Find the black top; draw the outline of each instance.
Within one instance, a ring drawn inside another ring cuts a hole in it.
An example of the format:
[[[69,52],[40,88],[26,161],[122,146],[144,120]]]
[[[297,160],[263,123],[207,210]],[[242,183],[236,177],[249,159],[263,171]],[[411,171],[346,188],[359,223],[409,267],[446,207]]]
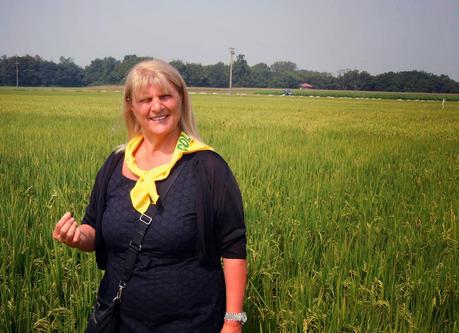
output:
[[[246,243],[245,228],[241,195],[236,181],[226,162],[216,153],[212,151],[203,151],[186,155],[182,158],[191,158],[191,172],[196,178],[196,237],[195,242],[196,254],[202,266],[209,267],[220,266],[220,257],[238,259],[246,259]],[[102,218],[106,207],[106,195],[109,181],[112,174],[119,161],[124,157],[124,152],[114,152],[108,158],[97,174],[89,203],[82,223],[92,225],[96,231],[96,257],[98,266],[102,269],[106,269],[108,252],[106,242],[102,236],[101,227]],[[158,183],[159,193],[161,188]]]
[[[164,197],[147,231],[131,277],[127,284],[120,307],[121,319],[120,332],[218,332],[222,326],[225,306],[225,284],[221,266],[206,268],[201,265],[196,252],[197,224],[196,204],[197,200],[198,180],[191,167],[186,166],[172,186],[167,196]],[[120,160],[109,181],[106,196],[106,208],[103,215],[101,231],[108,250],[108,258],[105,273],[99,289],[99,296],[110,301],[115,295],[124,265],[124,261],[132,235],[133,223],[139,223],[140,214],[133,208],[130,199],[130,192],[136,182],[123,176],[121,171],[122,161]]]

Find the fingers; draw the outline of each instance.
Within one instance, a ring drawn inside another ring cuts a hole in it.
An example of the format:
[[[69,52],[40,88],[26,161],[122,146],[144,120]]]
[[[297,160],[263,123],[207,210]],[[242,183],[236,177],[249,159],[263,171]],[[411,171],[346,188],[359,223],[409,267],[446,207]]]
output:
[[[62,241],[66,240],[67,236],[67,234],[72,226],[75,222],[75,221],[72,216],[71,218],[66,221],[61,228],[60,232],[59,234]]]
[[[81,230],[79,226],[76,229],[75,234],[72,241],[75,244],[79,244],[81,232]]]
[[[53,231],[53,238],[59,241],[60,241],[60,233],[62,228],[65,224],[72,216],[73,215],[69,212],[66,212],[57,223]]]
[[[80,237],[80,231],[77,223],[72,216],[71,213],[67,212],[62,217],[57,223],[53,232],[53,238],[59,242],[63,243],[69,246],[74,247],[78,246]]]
[[[65,236],[65,243],[67,243],[67,244],[72,242],[75,234],[76,229],[78,225],[77,224],[72,217],[73,222],[67,232]]]

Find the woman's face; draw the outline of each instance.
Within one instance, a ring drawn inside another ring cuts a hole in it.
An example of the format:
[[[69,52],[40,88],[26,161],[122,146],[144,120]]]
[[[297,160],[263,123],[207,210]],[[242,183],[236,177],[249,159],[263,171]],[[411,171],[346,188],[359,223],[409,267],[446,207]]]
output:
[[[179,125],[181,113],[182,99],[179,93],[173,84],[167,82],[163,88],[158,84],[154,83],[146,87],[144,91],[137,92],[132,100],[131,109],[141,129],[142,135],[156,139],[163,139],[170,135],[176,135],[179,131]]]

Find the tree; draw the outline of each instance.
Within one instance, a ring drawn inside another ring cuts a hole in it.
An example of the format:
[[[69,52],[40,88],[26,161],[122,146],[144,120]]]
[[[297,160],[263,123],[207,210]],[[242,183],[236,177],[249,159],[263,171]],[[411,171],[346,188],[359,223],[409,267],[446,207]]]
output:
[[[364,71],[361,72],[357,70],[346,69],[339,72],[338,78],[339,88],[347,90],[373,90],[374,88],[373,78],[368,72]]]
[[[229,82],[229,66],[225,65],[221,62],[217,63],[218,64],[206,66],[206,71],[208,76],[207,78],[207,82],[210,87],[217,87],[221,88],[223,87],[227,87]]]
[[[294,72],[288,71],[286,72],[281,72],[273,73],[270,84],[270,86],[278,88],[296,88],[299,86],[300,82],[298,75]]]
[[[458,93],[459,91],[459,82],[457,82],[451,79],[446,75],[441,75],[433,79],[434,83],[434,88],[436,92],[445,93]]]
[[[38,56],[33,57],[29,55],[17,58],[19,71],[19,84],[22,86],[41,86],[40,73],[40,66],[41,58]]]
[[[52,86],[56,85],[56,74],[58,69],[58,65],[53,62],[49,61],[43,61],[40,63],[39,70],[39,74],[41,82],[41,85],[46,86]]]
[[[5,54],[0,59],[0,84],[2,85],[11,86],[16,85],[16,57],[12,57],[8,58]]]
[[[60,57],[60,61],[58,65],[57,64],[57,69],[55,79],[55,84],[59,86],[64,86],[68,87],[75,86],[82,86],[84,82],[83,80],[84,76],[84,72],[82,68],[76,65],[73,61],[73,59],[69,58]]]
[[[278,62],[275,62],[271,65],[271,69],[273,73],[292,72],[293,72],[297,71],[297,65],[294,63],[290,61],[276,61]]]
[[[270,86],[274,87],[285,88],[297,88],[300,83],[300,79],[297,73],[297,65],[290,61],[278,61],[271,64],[272,75],[270,83]]]
[[[451,93],[459,93],[459,84],[446,75],[437,75],[421,71],[388,72],[373,76],[367,72],[354,69],[341,70],[336,77],[329,73],[298,69],[296,64],[290,61],[277,61],[270,66],[260,63],[250,67],[247,63],[244,55],[239,54],[233,65],[233,85],[239,87],[264,87],[297,88],[300,83],[310,83],[314,88],[327,89],[333,89],[426,92]],[[0,85],[16,86],[16,60],[18,64],[20,86],[73,86],[111,84],[121,84],[131,68],[139,62],[148,59],[152,57],[138,57],[134,55],[126,55],[121,62],[112,57],[107,57],[93,60],[84,70],[75,64],[71,58],[60,57],[58,64],[44,60],[38,56],[8,57],[4,54],[0,59]],[[185,63],[179,59],[170,62],[180,73],[189,86],[203,86],[224,87],[228,86],[229,68],[222,62],[212,65],[205,66],[194,63]]]
[[[336,78],[332,74],[324,72],[313,71],[307,70],[298,70],[297,73],[300,83],[306,83],[311,84],[314,88],[323,89],[338,89],[339,85]]]
[[[113,81],[114,80],[118,80],[122,81],[118,83],[124,83],[124,81],[127,75],[131,68],[135,66],[138,63],[145,60],[152,59],[154,58],[150,57],[139,57],[135,55],[126,55],[123,59],[123,61],[121,62],[116,63],[113,69],[113,72],[111,76]]]
[[[208,86],[207,81],[207,74],[204,67],[200,64],[192,63],[187,63],[186,65],[187,69],[188,77],[187,85],[192,86],[198,86],[202,87],[204,86]]]
[[[401,91],[401,83],[397,74],[391,71],[392,72],[387,72],[376,76],[375,79],[375,90],[380,91]]]
[[[190,76],[187,65],[180,60],[174,60],[169,63],[173,66],[173,67],[177,69],[184,80],[187,84],[187,85],[189,84]]]
[[[123,77],[114,69],[119,65],[119,61],[112,57],[106,57],[102,59],[96,59],[92,61],[90,65],[85,68],[85,80],[88,85],[118,84],[120,84]]]
[[[236,60],[233,64],[233,86],[240,87],[249,87],[251,82],[250,75],[250,68],[245,59],[245,55],[242,54],[238,54]]]
[[[264,63],[259,63],[251,67],[251,82],[250,86],[255,87],[261,88],[264,87],[268,87],[271,80],[272,74],[270,67]]]

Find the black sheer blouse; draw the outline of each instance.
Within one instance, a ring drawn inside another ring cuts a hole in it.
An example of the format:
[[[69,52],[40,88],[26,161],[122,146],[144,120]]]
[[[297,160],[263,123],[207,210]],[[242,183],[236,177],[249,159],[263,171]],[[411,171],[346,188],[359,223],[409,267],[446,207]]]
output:
[[[197,231],[196,244],[196,252],[200,262],[204,266],[214,266],[220,264],[220,258],[246,259],[246,232],[241,194],[236,181],[229,167],[220,155],[212,151],[203,151],[186,155],[176,164],[181,163],[186,159],[190,159],[192,170],[198,177],[198,186],[196,202]],[[107,262],[107,248],[101,233],[101,223],[106,204],[106,194],[109,180],[117,164],[124,156],[124,152],[113,152],[107,159],[97,175],[88,206],[82,223],[91,225],[96,231],[96,258],[99,269],[105,269]],[[161,194],[161,182],[157,182],[158,189]]]

